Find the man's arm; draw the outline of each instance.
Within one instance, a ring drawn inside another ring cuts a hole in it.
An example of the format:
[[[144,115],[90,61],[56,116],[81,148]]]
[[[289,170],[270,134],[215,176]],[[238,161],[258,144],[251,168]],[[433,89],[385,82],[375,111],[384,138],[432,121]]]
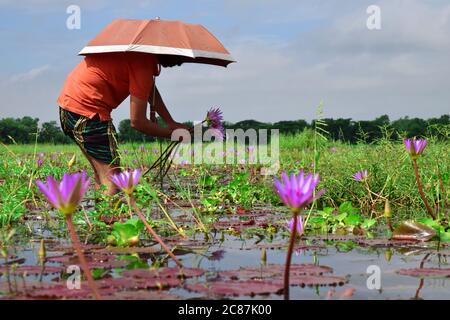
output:
[[[181,128],[189,130],[189,127],[175,121],[170,114],[156,86],[155,91],[155,102],[154,109],[165,122],[167,124],[169,128],[174,129]],[[151,105],[153,102],[153,88],[148,101]]]
[[[130,100],[130,119],[132,128],[145,134],[150,136],[154,136],[166,138],[170,139],[173,129],[169,128],[164,128],[158,127],[157,123],[153,123],[148,119],[146,114],[147,108],[147,101],[143,100],[131,95]]]
[[[167,109],[163,100],[156,86],[155,91],[155,99],[154,97],[155,102],[153,108],[153,110],[157,112],[168,125],[175,122]],[[148,102],[152,105],[153,103],[153,87]]]

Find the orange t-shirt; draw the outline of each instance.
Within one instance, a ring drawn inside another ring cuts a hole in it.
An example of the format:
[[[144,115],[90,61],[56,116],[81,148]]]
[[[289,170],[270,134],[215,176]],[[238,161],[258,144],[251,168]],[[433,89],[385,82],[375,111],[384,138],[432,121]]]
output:
[[[111,120],[111,111],[116,108],[130,95],[136,96],[140,99],[147,101],[150,95],[150,91],[153,85],[153,77],[157,72],[157,63],[155,57],[151,54],[132,52],[127,52],[123,53],[107,53],[88,55],[79,63],[69,75],[66,80],[57,101],[60,107],[66,110],[91,118],[98,114],[101,121],[106,121]]]

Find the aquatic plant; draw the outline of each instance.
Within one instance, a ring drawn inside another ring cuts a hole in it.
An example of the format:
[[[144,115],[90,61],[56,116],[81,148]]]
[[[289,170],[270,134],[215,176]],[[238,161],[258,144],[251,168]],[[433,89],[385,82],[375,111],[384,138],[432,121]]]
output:
[[[127,171],[118,172],[120,173],[115,174],[111,177],[114,184],[124,192],[128,195],[132,194],[135,187],[138,183],[142,174],[141,170],[140,169],[136,169],[132,171],[129,170]]]
[[[433,211],[427,200],[422,187],[420,180],[417,162],[417,160],[422,153],[427,144],[427,139],[405,139],[404,142],[407,151],[412,159],[413,163],[414,172],[419,193],[424,203],[428,213],[436,221],[436,216]]]
[[[74,248],[78,256],[82,268],[88,281],[88,284],[97,300],[102,298],[96,286],[90,270],[81,249],[80,243],[73,223],[72,216],[85,194],[89,185],[90,181],[85,172],[72,174],[64,173],[62,180],[58,183],[52,176],[48,176],[46,180],[46,184],[39,180],[36,180],[36,184],[41,192],[43,193],[49,203],[64,215],[72,242]]]
[[[278,195],[284,203],[291,211],[293,215],[292,226],[297,226],[300,213],[303,208],[312,202],[323,194],[325,190],[321,190],[315,194],[315,189],[319,181],[319,175],[310,173],[307,176],[301,169],[298,174],[291,173],[290,177],[283,171],[281,175],[281,181],[275,178],[274,185]],[[286,260],[284,278],[284,298],[289,300],[289,272],[294,244],[297,231],[297,228],[291,228],[290,240]]]
[[[210,130],[212,130],[217,139],[222,140],[223,140],[224,136],[223,118],[222,111],[218,108],[212,108],[207,112],[206,119],[203,121],[206,122]]]
[[[141,175],[141,169],[136,169],[134,170],[117,173],[112,176],[112,182],[126,194],[128,203],[130,210],[130,216],[132,207],[144,224],[148,231],[152,236],[161,246],[175,262],[179,267],[183,267],[181,263],[167,246],[157,234],[150,225],[143,214],[137,206],[135,200],[133,196],[133,192],[134,188],[138,185]]]

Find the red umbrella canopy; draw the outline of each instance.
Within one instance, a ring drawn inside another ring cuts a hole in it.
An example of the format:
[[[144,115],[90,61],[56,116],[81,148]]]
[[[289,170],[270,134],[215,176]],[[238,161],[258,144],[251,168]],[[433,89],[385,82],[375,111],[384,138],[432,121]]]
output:
[[[204,27],[198,24],[190,24],[179,21],[159,20],[161,19],[149,20],[116,19],[106,27],[80,51],[79,55],[84,55],[111,52],[141,52],[159,55],[170,56],[178,63],[190,62],[216,65],[225,67],[230,63],[235,61],[225,47],[221,44],[219,40]]]

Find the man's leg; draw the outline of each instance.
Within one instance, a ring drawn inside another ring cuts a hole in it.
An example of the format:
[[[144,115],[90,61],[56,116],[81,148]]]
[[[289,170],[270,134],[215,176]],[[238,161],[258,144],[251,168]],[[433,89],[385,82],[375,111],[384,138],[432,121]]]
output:
[[[96,191],[100,189],[102,184],[100,178],[99,174],[93,161],[92,160],[93,158],[87,154],[85,150],[81,147],[80,148],[80,149],[84,155],[91,165],[92,169],[93,169],[94,173],[95,189]]]
[[[98,160],[89,155],[85,155],[93,167],[95,172],[98,177],[100,185],[105,185],[107,188],[107,192],[110,196],[116,194],[119,190],[116,185],[112,182],[111,177],[114,173],[120,172],[120,168],[113,167],[108,164]]]

